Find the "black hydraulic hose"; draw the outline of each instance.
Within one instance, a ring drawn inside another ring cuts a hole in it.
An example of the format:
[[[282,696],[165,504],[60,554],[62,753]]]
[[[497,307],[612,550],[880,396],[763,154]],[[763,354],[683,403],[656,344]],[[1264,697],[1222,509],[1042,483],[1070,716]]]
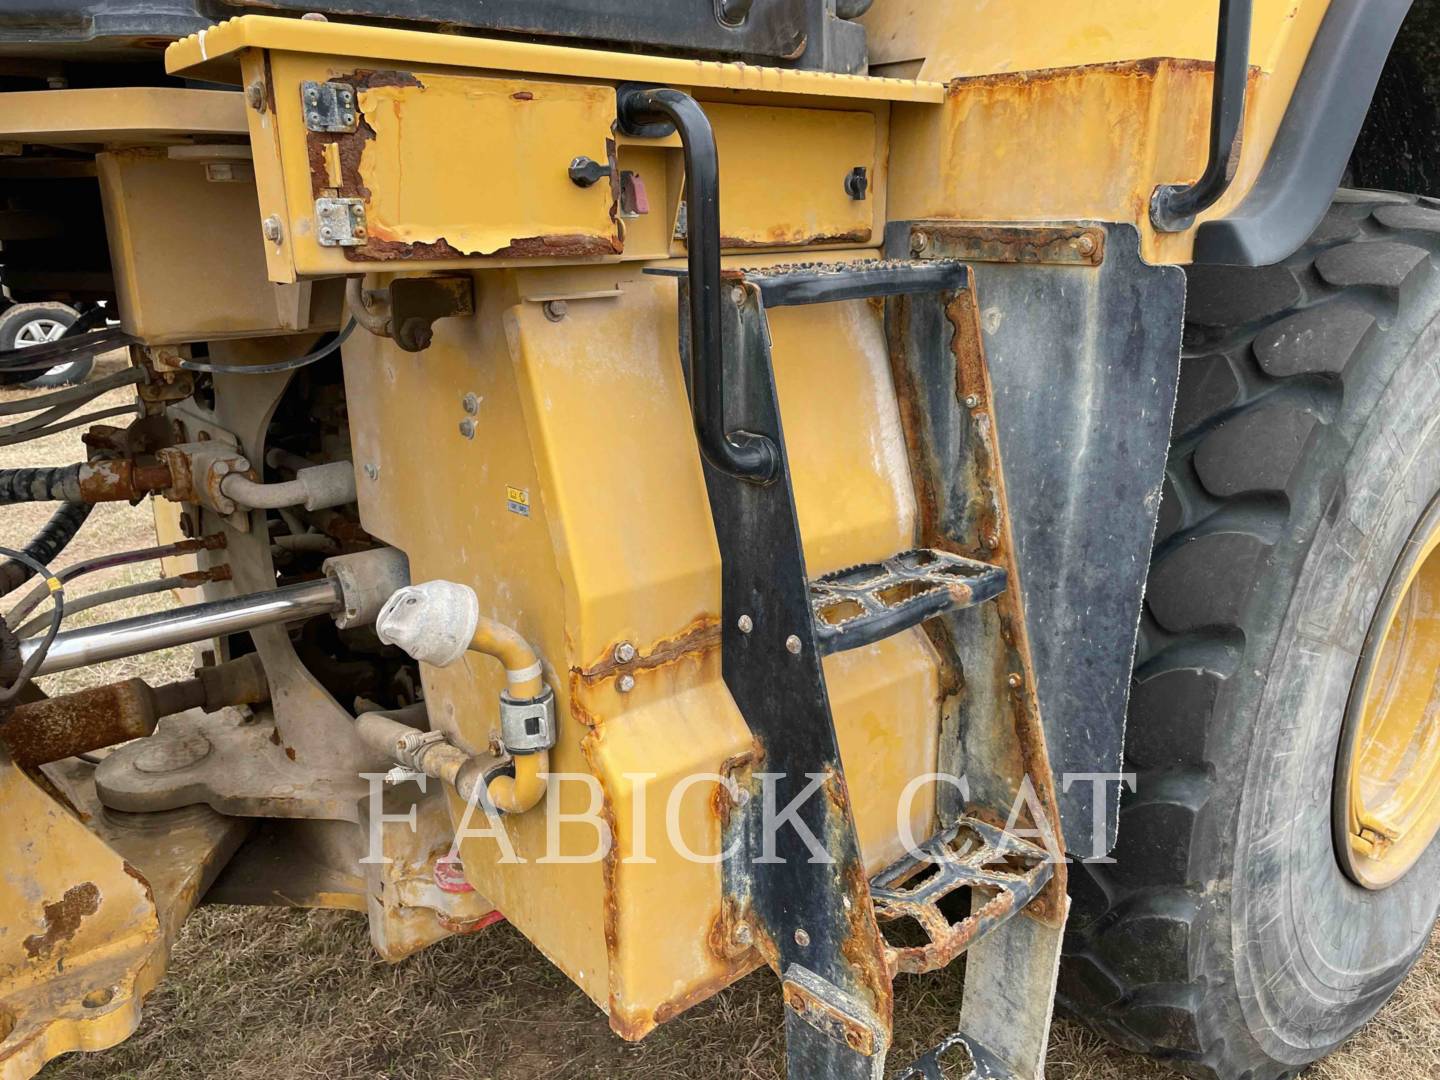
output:
[[[41,564],[50,564],[64,551],[93,510],[94,504],[82,502],[65,502],[57,509],[46,524],[22,550],[24,555]],[[0,565],[0,596],[6,596],[25,583],[35,572],[33,564],[22,560],[10,559]]]
[[[49,627],[43,639],[26,660],[11,683],[0,689],[0,707],[6,706],[15,699],[35,675],[43,662],[58,632],[64,616],[64,591],[62,582],[51,573],[48,567],[21,551],[0,547],[0,555],[26,563],[45,579],[45,583],[54,600]]]
[[[0,506],[26,502],[47,501],[81,502],[80,479],[81,464],[59,467],[0,469]]]
[[[617,91],[620,125],[629,134],[642,137],[663,137],[672,125],[681,137],[686,175],[686,212],[690,299],[689,306],[692,404],[701,451],[715,469],[765,484],[774,478],[779,469],[779,454],[771,438],[743,431],[727,432],[725,420],[725,392],[722,320],[721,237],[719,215],[719,159],[713,129],[703,110],[691,96],[673,88],[624,85]]]
[[[220,364],[191,360],[182,360],[180,366],[189,371],[217,374],[261,375],[292,371],[308,366],[327,357],[340,348],[356,329],[357,319],[351,318],[345,326],[330,340],[308,354],[288,360],[263,365],[233,364]]]
[[[1164,232],[1181,232],[1191,227],[1197,215],[1215,204],[1230,186],[1232,165],[1238,153],[1248,83],[1253,0],[1221,0],[1215,64],[1208,164],[1201,178],[1191,185],[1162,185],[1154,191],[1151,201],[1151,220],[1157,229]]]

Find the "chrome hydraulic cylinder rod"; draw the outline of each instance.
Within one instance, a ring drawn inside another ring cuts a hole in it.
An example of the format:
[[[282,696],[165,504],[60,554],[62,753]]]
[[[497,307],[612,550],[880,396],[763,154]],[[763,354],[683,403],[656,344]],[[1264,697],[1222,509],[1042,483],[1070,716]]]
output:
[[[36,674],[42,675],[69,670],[104,661],[137,655],[268,625],[297,621],[340,610],[343,605],[340,588],[331,578],[263,592],[213,601],[60,633],[56,636]],[[28,659],[43,640],[38,637],[21,641],[21,659]]]

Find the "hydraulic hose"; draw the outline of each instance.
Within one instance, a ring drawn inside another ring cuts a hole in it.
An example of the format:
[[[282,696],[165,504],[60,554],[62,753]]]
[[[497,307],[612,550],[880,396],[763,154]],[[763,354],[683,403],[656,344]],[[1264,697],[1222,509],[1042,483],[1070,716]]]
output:
[[[46,524],[22,550],[25,555],[42,564],[49,564],[64,551],[93,510],[93,504],[82,502],[65,502],[57,509]],[[0,567],[0,596],[7,595],[28,581],[35,571],[23,561],[7,559]]]
[[[81,464],[60,467],[0,469],[0,505],[10,505],[23,502],[48,501],[81,502],[83,498],[80,487]]]

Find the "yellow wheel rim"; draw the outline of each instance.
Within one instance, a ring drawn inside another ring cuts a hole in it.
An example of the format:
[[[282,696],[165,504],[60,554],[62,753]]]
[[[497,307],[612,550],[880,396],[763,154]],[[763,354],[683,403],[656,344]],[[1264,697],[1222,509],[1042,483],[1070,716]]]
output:
[[[1337,853],[1350,879],[1368,889],[1383,889],[1397,882],[1417,863],[1440,830],[1440,503],[1438,499],[1425,515],[1394,570],[1362,653],[1343,732],[1335,795],[1334,827]]]

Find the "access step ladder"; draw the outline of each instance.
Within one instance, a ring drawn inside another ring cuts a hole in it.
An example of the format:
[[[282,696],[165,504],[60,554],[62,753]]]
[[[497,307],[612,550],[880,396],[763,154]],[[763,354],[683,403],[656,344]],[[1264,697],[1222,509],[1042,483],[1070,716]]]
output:
[[[765,773],[780,778],[773,794],[760,791],[731,815],[725,888],[784,980],[789,1074],[795,1080],[856,1080],[881,1076],[889,1037],[890,983],[896,973],[939,970],[1033,902],[1051,880],[1054,868],[1045,850],[978,819],[963,818],[873,880],[864,877],[821,662],[824,656],[872,644],[932,619],[996,600],[1009,585],[1006,568],[941,550],[921,548],[810,580],[806,572],[774,379],[766,311],[774,307],[880,297],[957,294],[968,287],[968,268],[953,262],[877,261],[783,266],[727,274],[711,327],[694,317],[698,297],[690,274],[662,271],[680,278],[682,344],[722,562],[722,665],[727,685],[762,751]],[[916,1078],[1012,1076],[1000,1055],[958,1031],[904,1074]],[[755,860],[767,841],[760,833],[762,795],[785,807],[823,774],[827,798],[807,799],[799,815],[835,862],[815,864],[795,829],[770,837],[778,862]],[[899,945],[888,942],[881,928],[909,918],[923,928],[924,941]]]

